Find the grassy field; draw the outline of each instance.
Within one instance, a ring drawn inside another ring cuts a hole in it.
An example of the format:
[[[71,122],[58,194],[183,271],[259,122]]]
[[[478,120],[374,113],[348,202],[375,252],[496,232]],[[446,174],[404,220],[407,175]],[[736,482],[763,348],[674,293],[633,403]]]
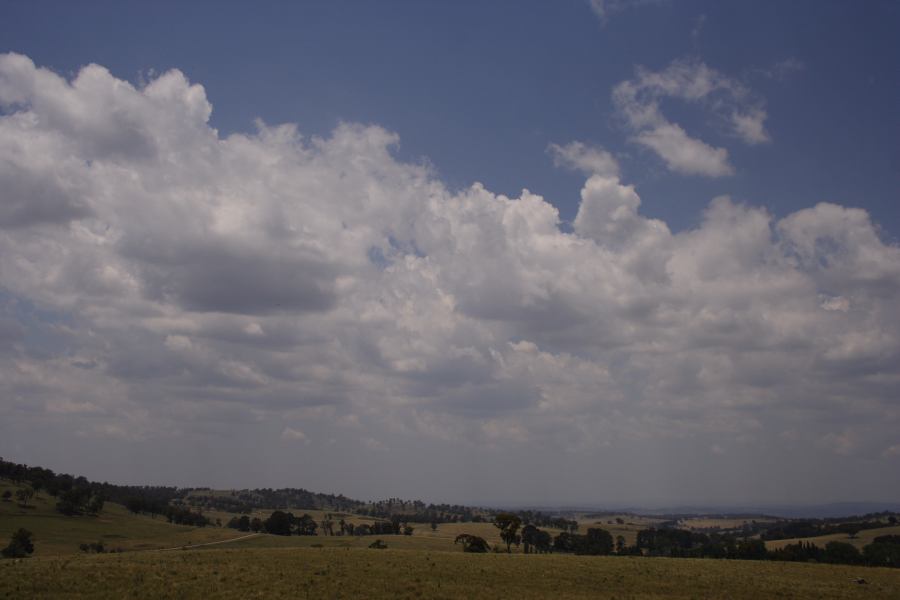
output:
[[[0,541],[4,545],[14,530],[23,527],[34,533],[35,555],[42,556],[77,553],[79,544],[102,541],[107,549],[142,550],[205,543],[237,537],[244,534],[231,529],[213,527],[199,528],[174,525],[166,522],[165,518],[134,515],[120,505],[107,503],[100,515],[67,517],[55,511],[55,499],[42,492],[40,497],[32,499],[27,508],[22,508],[15,502],[0,502]],[[16,487],[7,482],[0,482],[0,494],[7,489],[15,491]]]
[[[637,533],[641,530],[652,527],[665,520],[664,519],[626,514],[616,515],[605,516],[601,519],[578,519],[579,528],[578,533],[585,533],[589,528],[598,527],[607,530],[612,536],[614,540],[620,535],[624,537],[627,545],[633,545],[636,543]],[[618,524],[615,518],[620,518],[625,522],[622,524]]]
[[[735,598],[900,598],[900,571],[894,570],[810,564],[617,557],[583,557],[552,555],[478,555],[442,552],[324,548],[198,550],[39,558],[0,562],[0,596],[54,598],[202,598],[518,598]],[[853,579],[863,575],[868,583],[860,586]]]
[[[900,598],[900,570],[800,563],[550,555],[497,554],[467,555],[452,541],[461,533],[476,534],[501,547],[498,530],[490,523],[440,524],[434,532],[428,524],[416,524],[413,536],[380,536],[389,545],[387,550],[368,549],[375,536],[291,536],[253,535],[217,527],[197,528],[172,525],[161,518],[130,514],[124,507],[109,503],[98,517],[64,517],[54,510],[55,499],[43,494],[24,508],[13,502],[0,502],[0,540],[6,539],[21,526],[34,532],[35,556],[24,560],[0,560],[0,597],[71,598],[219,598],[502,598],[762,598],[766,597],[813,598]],[[626,523],[608,525],[607,520],[581,520],[579,530],[601,526],[632,541],[637,531],[653,524],[653,518],[622,516]],[[128,552],[96,555],[79,554],[78,543],[97,541]],[[861,532],[855,543],[862,546],[877,535],[900,532],[900,526]],[[321,521],[324,512],[294,510],[295,515],[305,512]],[[370,517],[345,517],[355,523],[371,522]],[[13,489],[12,484],[0,482],[0,490]],[[856,577],[865,577],[867,585],[855,584]]]
[[[736,518],[692,517],[679,520],[678,527],[686,529],[739,529],[745,524],[749,524],[753,521],[760,523],[770,523],[775,521],[775,519],[765,518],[750,518],[750,519]]]
[[[801,541],[806,542],[810,542],[820,547],[824,547],[829,541],[837,541],[850,543],[860,549],[869,544],[873,541],[875,537],[886,535],[900,535],[900,525],[858,531],[857,537],[853,538],[846,534],[833,534],[821,536],[805,538],[796,538],[779,540],[767,541],[766,544],[767,549],[772,550],[778,549],[790,544],[795,544]]]

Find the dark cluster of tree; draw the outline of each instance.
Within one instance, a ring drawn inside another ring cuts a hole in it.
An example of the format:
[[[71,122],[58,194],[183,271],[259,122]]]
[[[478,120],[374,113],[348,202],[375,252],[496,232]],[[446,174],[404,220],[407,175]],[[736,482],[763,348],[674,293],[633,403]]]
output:
[[[821,547],[809,541],[790,544],[775,550],[767,550],[763,539],[755,538],[743,538],[728,534],[706,534],[687,530],[664,528],[652,528],[638,532],[636,546],[617,549],[620,554],[637,554],[647,556],[686,557],[723,559],[791,561],[878,566],[900,567],[900,535],[889,535],[877,537],[861,551],[851,544],[833,540]]]
[[[522,545],[525,553],[559,552],[586,555],[605,555],[614,554],[679,558],[683,557],[744,560],[811,561],[841,564],[900,567],[900,535],[878,536],[861,551],[850,543],[831,541],[821,548],[809,542],[789,545],[781,549],[768,551],[763,539],[742,537],[731,534],[710,534],[670,527],[655,527],[638,531],[635,546],[627,546],[624,537],[619,536],[614,540],[609,532],[601,528],[590,528],[582,535],[563,531],[554,537],[529,522],[524,525],[517,513],[498,513],[492,521],[499,531],[508,553],[513,545]],[[471,536],[464,535],[457,537],[457,543],[466,544]]]
[[[486,522],[490,513],[484,509],[448,504],[427,504],[420,500],[407,500],[394,498],[368,503],[348,498],[342,495],[322,494],[294,488],[267,489],[235,490],[227,494],[209,492],[205,489],[193,489],[180,501],[188,505],[197,508],[222,511],[238,514],[249,514],[258,510],[318,510],[356,514],[381,519],[395,521],[398,516],[403,523],[432,524],[466,522]]]
[[[731,534],[708,534],[683,529],[656,527],[638,531],[635,547],[624,547],[619,551],[624,554],[637,554],[649,556],[718,558],[758,560],[767,558],[765,544],[762,540],[739,538]]]
[[[310,515],[304,514],[299,517],[290,512],[275,510],[267,519],[251,518],[246,515],[232,518],[227,524],[228,527],[243,531],[264,532],[269,534],[286,536],[295,535],[317,535],[318,524]]]
[[[165,500],[165,494],[156,494],[160,489],[164,490],[167,488],[143,488],[129,487],[128,491],[131,495],[126,496],[121,502],[129,511],[135,514],[148,514],[154,518],[158,515],[164,516],[169,523],[198,527],[203,527],[213,524],[200,510],[195,512],[175,500],[170,503]]]
[[[415,528],[396,514],[391,520],[383,520],[360,524],[354,524],[344,519],[349,514],[343,513],[327,513],[323,519],[317,523],[307,514],[294,518],[292,514],[281,511],[275,511],[269,519],[264,521],[257,517],[252,518],[247,515],[232,518],[225,526],[242,531],[273,533],[284,535],[290,535],[289,530],[298,535],[351,536],[386,535],[412,535]],[[291,528],[282,525],[286,513],[295,526]]]
[[[194,512],[188,508],[176,506],[169,506],[162,512],[168,522],[176,524],[197,527],[204,527],[213,524],[208,518],[200,512]]]
[[[633,513],[611,512],[603,511],[605,512],[599,512],[587,513],[582,515],[584,519],[595,520],[601,521],[602,520],[609,520],[615,517],[622,521],[620,515],[623,515],[629,517],[636,517],[640,516]],[[670,515],[663,518],[672,518]]]
[[[862,551],[849,543],[837,541],[829,541],[823,548],[810,542],[798,542],[770,552],[768,558],[773,560],[803,562],[821,562],[839,564],[878,566],[900,568],[900,535],[888,535],[875,537],[873,542],[863,547]]]
[[[397,498],[391,498],[372,503],[357,510],[357,514],[383,519],[392,519],[397,516],[401,517],[404,522],[417,523],[444,523],[487,522],[489,513],[484,509],[452,504],[427,504],[420,500],[405,500]]]
[[[614,543],[611,533],[601,528],[588,528],[585,534],[575,534],[563,532],[554,538],[552,549],[557,552],[572,553],[580,555],[608,555],[613,553]]]
[[[32,533],[24,528],[20,528],[12,534],[10,541],[7,546],[0,551],[0,556],[7,558],[24,558],[33,553],[34,549],[33,543],[31,539]]]
[[[578,523],[574,520],[570,520],[563,517],[546,514],[540,511],[522,510],[515,513],[520,519],[522,523],[529,524],[539,527],[546,527],[558,529],[566,532],[573,533],[577,532],[578,528]]]
[[[261,488],[250,490],[234,490],[227,494],[202,493],[207,489],[193,489],[182,501],[193,507],[242,514],[248,514],[255,510],[287,510],[291,509],[336,511],[341,512],[357,512],[367,507],[366,503],[348,498],[342,495],[316,493],[300,488],[284,488],[278,489]]]
[[[57,499],[56,507],[59,512],[68,516],[80,514],[98,514],[102,509],[106,501],[114,502],[127,505],[128,500],[137,499],[142,503],[142,511],[161,515],[172,499],[180,497],[186,492],[173,487],[149,486],[124,486],[90,481],[86,477],[59,473],[40,467],[32,467],[0,459],[0,478],[8,479],[19,484],[28,484],[23,493],[28,494],[29,488],[34,495],[44,492],[48,495]],[[26,505],[31,496],[24,500]]]
[[[97,541],[99,542],[83,543],[79,544],[79,550],[84,553],[105,553],[106,549],[102,541]]]
[[[766,526],[766,530],[762,532],[761,537],[766,540],[772,540],[815,537],[823,535],[844,534],[854,536],[860,531],[879,528],[897,523],[897,516],[892,513],[886,512],[884,513],[872,513],[854,520],[841,519],[790,520],[777,522]]]
[[[607,531],[597,528],[588,529],[585,535],[574,534],[577,529],[577,522],[552,518],[528,511],[517,513],[499,513],[493,516],[493,523],[500,531],[501,540],[506,544],[507,553],[511,551],[511,545],[522,546],[524,553],[548,553],[554,551],[590,555],[610,554],[614,547],[612,537]],[[539,522],[556,526],[563,531],[554,538],[549,532],[540,529],[537,524],[524,519],[522,515],[528,518],[539,517]]]

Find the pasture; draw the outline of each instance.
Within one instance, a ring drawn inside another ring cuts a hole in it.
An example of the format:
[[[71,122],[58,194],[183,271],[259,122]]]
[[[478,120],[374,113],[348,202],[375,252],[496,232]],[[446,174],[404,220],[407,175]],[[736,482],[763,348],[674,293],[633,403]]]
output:
[[[493,554],[479,555],[446,552],[336,548],[250,548],[49,557],[0,562],[0,597],[80,598],[358,598],[582,598],[716,598],[749,599],[783,597],[798,599],[900,598],[900,570],[812,564],[688,559],[653,559],[626,557],[587,557],[552,555]],[[856,584],[855,577],[865,576],[867,584]]]
[[[35,557],[77,553],[79,543],[102,542],[107,549],[139,550],[170,547],[213,542],[238,537],[244,534],[231,529],[213,527],[199,528],[169,524],[165,518],[131,514],[124,506],[107,502],[100,515],[67,517],[55,511],[56,499],[44,493],[30,501],[28,507],[21,507],[14,501],[0,502],[0,540],[4,545],[14,530],[23,527],[34,533]],[[7,482],[0,482],[0,494],[6,490],[15,491],[19,487]]]
[[[581,518],[577,519],[579,527],[578,532],[583,534],[587,529],[596,527],[604,529],[610,533],[615,540],[620,535],[625,538],[627,545],[634,545],[639,531],[656,525],[665,520],[660,518],[630,514],[615,514],[611,515],[605,515],[601,518]],[[623,520],[621,524],[617,523],[616,518]]]
[[[847,534],[839,533],[813,537],[803,538],[796,538],[766,541],[766,547],[770,550],[775,550],[783,547],[789,544],[796,544],[801,541],[806,542],[810,542],[820,547],[824,547],[829,541],[837,541],[849,543],[861,550],[865,546],[873,542],[874,538],[886,535],[900,535],[900,525],[896,525],[859,531],[855,537],[851,537]]]

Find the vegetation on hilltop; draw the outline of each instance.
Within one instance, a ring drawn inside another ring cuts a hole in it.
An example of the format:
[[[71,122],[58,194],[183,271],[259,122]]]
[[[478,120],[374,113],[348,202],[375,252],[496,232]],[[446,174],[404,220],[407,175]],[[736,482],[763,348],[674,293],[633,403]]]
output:
[[[559,515],[549,515],[538,511],[494,512],[453,505],[427,505],[420,501],[391,500],[363,505],[343,496],[325,495],[294,489],[224,492],[145,486],[118,486],[0,460],[0,474],[16,483],[15,489],[5,489],[3,501],[11,503],[14,495],[23,517],[30,507],[47,506],[46,498],[37,502],[39,489],[55,499],[55,512],[68,518],[81,519],[98,515],[109,497],[111,506],[123,505],[132,514],[164,515],[169,524],[187,526],[189,531],[223,522],[221,518],[212,519],[202,511],[210,505],[218,507],[236,506],[233,500],[254,508],[254,514],[234,514],[226,526],[245,532],[262,533],[280,537],[303,536],[312,537],[413,536],[417,523],[429,522],[432,534],[444,526],[467,526],[470,530],[456,530],[446,536],[445,549],[462,546],[463,551],[477,552],[491,547],[511,553],[513,546],[525,554],[547,554],[659,556],[675,558],[712,558],[798,562],[810,561],[862,565],[900,567],[900,535],[879,535],[860,548],[836,539],[819,544],[804,540],[768,549],[765,539],[787,533],[856,532],[862,529],[871,531],[897,520],[891,513],[844,520],[743,522],[739,529],[732,518],[727,526],[711,531],[679,528],[682,518],[634,519],[646,525],[642,528],[633,527],[631,538],[586,523],[585,533],[578,533],[579,523]],[[322,506],[357,507],[358,514],[372,515],[365,522],[349,520],[349,513],[315,509],[296,515],[288,509],[276,508],[267,515],[258,511],[267,505],[290,506],[298,502]],[[100,553],[107,547],[99,540],[78,540],[82,551]],[[489,524],[495,528],[495,538],[490,544],[476,527]],[[607,521],[613,527],[635,526],[617,515]],[[10,548],[24,547],[13,539]],[[429,528],[417,527],[427,533]]]

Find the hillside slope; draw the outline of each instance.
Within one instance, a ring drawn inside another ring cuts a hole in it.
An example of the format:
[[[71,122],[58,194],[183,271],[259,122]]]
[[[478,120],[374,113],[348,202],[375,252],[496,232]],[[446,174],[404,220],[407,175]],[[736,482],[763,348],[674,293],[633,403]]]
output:
[[[28,507],[22,507],[15,501],[0,501],[0,540],[4,545],[14,530],[22,527],[32,532],[35,546],[35,556],[44,556],[77,553],[80,543],[102,542],[107,549],[135,550],[161,548],[223,540],[238,537],[240,533],[230,529],[211,527],[200,528],[175,525],[168,523],[165,518],[133,514],[120,505],[107,502],[99,516],[64,516],[55,510],[56,499],[42,493],[30,501]],[[8,481],[0,481],[0,494],[7,490],[15,491],[20,487]]]

